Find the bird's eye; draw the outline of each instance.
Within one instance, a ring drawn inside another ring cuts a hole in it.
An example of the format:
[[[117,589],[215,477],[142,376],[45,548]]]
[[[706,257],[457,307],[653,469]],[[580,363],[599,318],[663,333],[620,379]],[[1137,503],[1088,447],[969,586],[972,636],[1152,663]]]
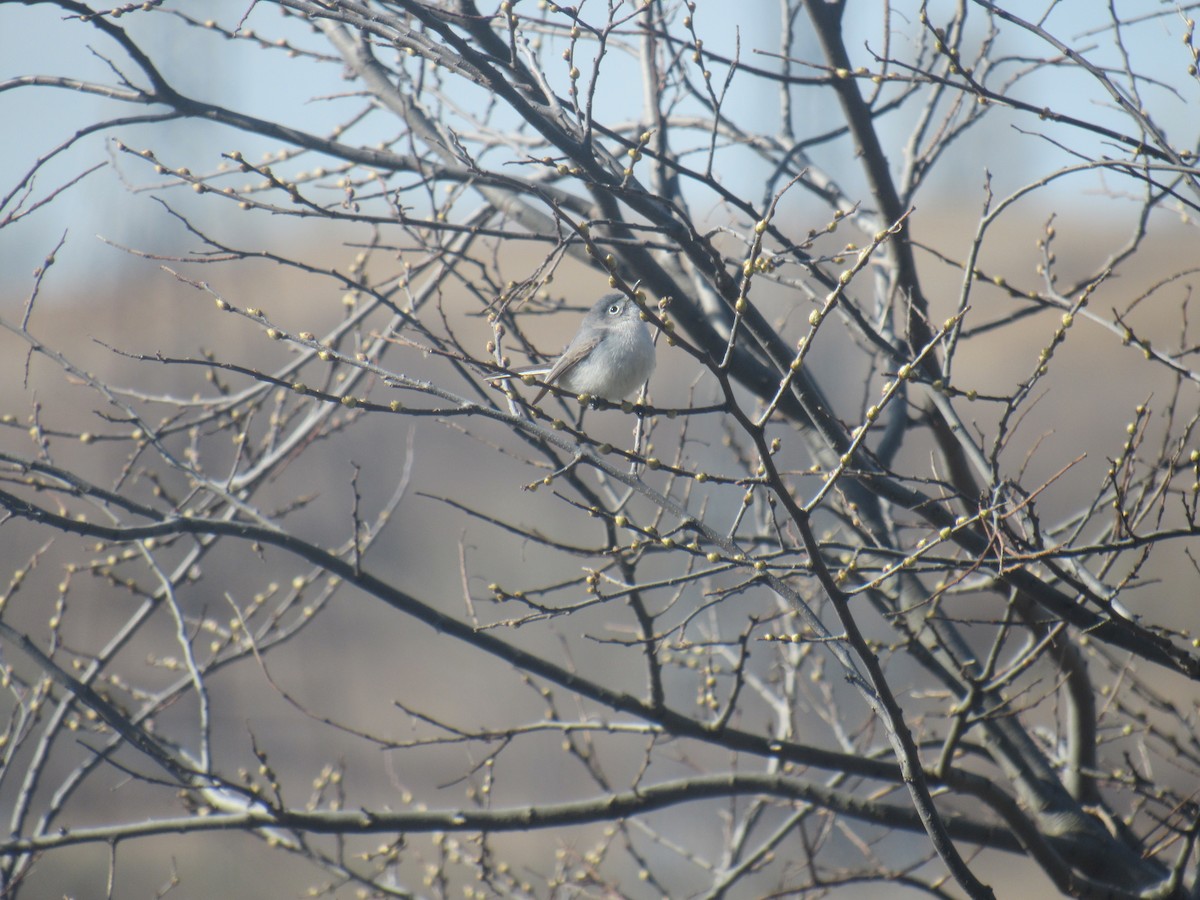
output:
[[[608,308],[607,312],[611,315],[615,315],[621,312],[621,305],[618,303],[612,303]]]

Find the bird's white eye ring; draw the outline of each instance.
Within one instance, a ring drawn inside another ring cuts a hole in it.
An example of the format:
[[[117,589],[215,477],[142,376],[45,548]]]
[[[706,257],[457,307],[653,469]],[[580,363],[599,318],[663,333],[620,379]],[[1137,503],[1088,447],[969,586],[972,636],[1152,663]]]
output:
[[[612,303],[608,308],[607,312],[611,315],[617,315],[621,310],[621,305],[618,303]]]

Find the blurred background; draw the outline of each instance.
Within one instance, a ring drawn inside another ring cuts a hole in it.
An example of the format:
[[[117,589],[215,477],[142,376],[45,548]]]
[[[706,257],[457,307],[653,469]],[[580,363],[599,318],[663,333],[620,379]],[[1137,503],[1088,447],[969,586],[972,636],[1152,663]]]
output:
[[[145,80],[114,43],[53,5],[0,5],[0,167],[5,195],[37,161],[93,123],[109,121],[47,163],[29,187],[31,203],[62,193],[0,231],[0,319],[19,324],[46,257],[63,241],[38,288],[30,332],[143,409],[166,417],[173,400],[244,387],[237,377],[152,359],[214,357],[270,371],[295,353],[165,270],[204,282],[238,308],[259,307],[288,332],[326,333],[351,309],[343,284],[272,262],[271,253],[345,272],[374,229],[270,214],[189,190],[113,144],[152,151],[165,166],[216,173],[232,150],[252,160],[275,159],[288,145],[198,121],[121,122],[160,111],[84,92],[14,82],[35,74],[109,83]],[[474,745],[396,746],[446,730],[413,720],[410,711],[470,729],[540,718],[547,703],[576,704],[566,693],[549,698],[526,677],[349,590],[321,599],[328,580],[277,549],[225,544],[203,563],[203,577],[180,591],[180,603],[201,629],[228,630],[248,600],[296,621],[319,608],[319,620],[261,661],[251,656],[209,677],[217,767],[232,775],[263,749],[293,805],[335,802],[345,808],[443,808],[487,786],[495,806],[578,799],[600,791],[550,731],[486,766]],[[555,558],[461,510],[513,520],[573,544],[593,545],[603,533],[550,493],[521,490],[544,473],[527,466],[504,428],[345,412],[345,429],[309,446],[257,499],[267,511],[307,499],[287,520],[295,532],[330,547],[382,510],[403,480],[405,495],[365,558],[372,572],[460,619],[489,598],[492,583],[510,590],[576,577],[587,560]],[[1137,238],[1138,254],[1097,291],[1090,308],[1102,314],[1146,296],[1129,321],[1155,346],[1187,343],[1183,306],[1195,286],[1195,223],[1164,204],[1142,221],[1144,196],[1100,168],[1057,176],[1082,153],[1105,156],[1105,140],[1000,110],[952,144],[919,195],[910,227],[917,241],[956,261],[966,258],[990,189],[993,204],[1041,178],[1047,182],[997,219],[976,265],[1022,290],[1042,288],[1047,225],[1052,223],[1055,273],[1064,285],[1086,277]],[[293,52],[330,53],[320,36],[267,5],[221,1],[176,10],[210,18],[219,28],[194,28],[169,9],[119,21],[153,57],[173,86],[194,98],[322,134],[344,121],[343,95],[358,89],[334,63]],[[1067,515],[1094,493],[1141,403],[1163,404],[1180,390],[1176,377],[1095,324],[1060,349],[1046,402],[1033,406],[1012,449],[1032,486],[1055,479],[1038,502],[1044,516]],[[0,579],[23,572],[3,616],[31,634],[45,634],[51,609],[62,609],[65,656],[95,652],[153,586],[121,584],[118,549],[7,524],[0,545]],[[0,337],[0,448],[23,455],[44,441],[58,464],[115,487],[124,483],[129,449],[87,385],[8,331]],[[118,844],[112,896],[300,896],[328,877],[313,866],[270,867],[277,856],[238,833],[160,838]],[[1195,147],[1199,128],[1174,6],[1149,1],[1121,49],[1105,39],[1111,6],[1078,0],[1048,5],[1043,25],[1103,66],[1120,64],[1122,48],[1158,95],[1146,99],[1182,146]],[[629,615],[602,604],[536,628],[506,628],[504,638],[587,673],[611,665],[607,641],[629,638]],[[767,69],[778,64],[778,5],[765,1],[696,4],[695,27],[707,50]],[[954,371],[959,388],[1004,395],[1027,376],[1059,323],[1053,311],[1023,320],[1020,343],[979,339]],[[1157,555],[1136,610],[1168,628],[1197,629],[1195,563],[1178,547]],[[617,838],[600,826],[501,836],[493,852],[538,870],[586,868],[587,855]],[[163,790],[113,767],[91,782],[72,812],[72,827],[107,822],[118,805],[122,821],[163,814]],[[1078,70],[1049,67],[1027,77],[1013,92],[1029,101],[1126,131],[1126,121]],[[851,422],[878,388],[847,334],[830,333],[814,352],[814,371],[842,417]],[[90,845],[63,852],[37,871],[31,895],[90,897],[107,891],[110,849]],[[140,691],[167,690],[182,678],[171,618],[163,615],[122,650],[123,665],[138,672]],[[679,407],[715,400],[717,385],[678,350],[660,346],[654,402]],[[713,172],[727,189],[758,204],[770,167],[746,147],[723,142]],[[639,70],[616,63],[605,68],[596,113],[604,121],[636,120],[642,114]],[[401,869],[407,886],[461,864],[453,834],[410,838]],[[439,303],[458,340],[482,357],[493,331],[476,297],[447,288]],[[747,132],[774,134],[780,113],[777,95],[735,77],[727,103]],[[1014,873],[1010,856],[987,853],[971,864],[1005,896],[1049,895],[1048,882],[1029,865]],[[839,127],[842,116],[827,89],[794,90],[798,138]],[[739,462],[717,428],[680,442],[685,466],[736,474]],[[919,260],[935,318],[954,313],[962,274],[930,252]],[[502,279],[526,278],[545,257],[544,247],[481,244],[475,252]],[[812,149],[812,156],[852,198],[868,194],[854,155],[843,140]],[[565,262],[549,292],[580,308],[606,289],[602,275]],[[823,228],[829,212],[798,191],[785,197],[777,220],[788,234]],[[412,346],[389,349],[391,369],[435,381],[452,377],[448,364]],[[806,314],[786,292],[764,286],[756,299],[787,334],[804,333]],[[604,758],[612,785],[632,783],[650,738],[637,734]],[[209,474],[235,465],[237,450],[216,426],[190,439]],[[524,331],[552,355],[574,331],[575,315],[530,316]],[[906,109],[879,121],[897,168],[906,164],[916,123]],[[183,743],[194,737],[195,697],[183,696],[154,725]],[[728,765],[722,754],[690,748],[653,770],[660,777]],[[863,66],[883,52],[878,22],[871,13],[848,23]],[[971,299],[978,322],[1001,318],[1013,309],[1008,291],[980,285]],[[1013,30],[997,39],[1014,72],[1046,48]],[[621,447],[630,442],[627,417],[599,412],[589,423],[590,432]],[[698,857],[716,849],[713,822],[701,817],[676,833]],[[227,253],[199,235],[259,256],[220,267],[188,258]],[[406,253],[401,250],[369,260],[374,279],[402,274]],[[297,180],[330,162],[308,152],[278,164]],[[643,674],[635,667],[603,674],[613,688],[641,694]],[[896,866],[925,850],[919,833],[888,845]],[[377,116],[354,135],[358,144],[396,140]],[[697,194],[697,216],[717,226],[729,217],[719,202]],[[339,852],[367,855],[394,835],[350,840]],[[680,664],[672,691],[698,691],[696,668]],[[819,59],[812,37],[800,28],[792,57]],[[811,462],[798,443],[780,458],[800,474]],[[714,515],[732,517],[738,497],[713,492]],[[833,745],[828,724],[811,715],[811,743]],[[755,885],[765,894],[788,864],[778,860]],[[63,759],[59,775],[91,751],[83,738]],[[1197,401],[1190,385],[1179,394],[1179,417],[1193,415]],[[5,665],[33,673],[29,661],[5,646]],[[240,25],[262,35],[262,43],[222,36]],[[995,410],[973,408],[981,432],[994,427]],[[313,180],[312,194],[336,196],[333,177]],[[606,876],[639,891],[637,870]],[[371,397],[387,404],[396,394],[375,383]],[[483,618],[503,622],[510,614],[499,604]],[[350,898],[363,888],[349,883],[331,891]],[[744,620],[747,607],[709,614]],[[830,254],[849,237],[840,233],[825,241]],[[362,740],[355,729],[396,743]]]

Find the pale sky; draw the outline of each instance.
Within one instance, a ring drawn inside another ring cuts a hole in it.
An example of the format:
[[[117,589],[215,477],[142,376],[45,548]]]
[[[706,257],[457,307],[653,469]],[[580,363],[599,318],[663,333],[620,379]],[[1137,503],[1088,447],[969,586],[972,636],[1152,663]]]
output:
[[[197,172],[215,169],[222,151],[239,149],[252,159],[277,145],[205,123],[173,123],[165,125],[112,127],[81,142],[39,176],[33,194],[37,198],[95,163],[105,165],[54,203],[0,234],[0,268],[8,291],[27,292],[31,270],[66,230],[70,234],[58,278],[88,279],[128,260],[96,239],[98,234],[125,245],[161,247],[175,227],[147,192],[131,194],[128,186],[154,183],[145,167],[111,152],[103,137],[119,137],[132,147],[150,147]],[[349,106],[324,98],[353,88],[334,66],[315,64],[187,28],[166,14],[135,14],[123,17],[118,23],[143,39],[175,86],[197,98],[320,131],[334,124]],[[98,30],[65,19],[55,7],[2,5],[0,9],[0,80],[34,72],[113,82],[113,75],[96,53],[106,54],[138,84],[145,83],[134,65]],[[999,111],[991,123],[952,148],[936,188],[977,198],[985,167],[992,172],[998,195],[1070,161],[1066,154],[1037,137],[1018,134],[1013,125],[1066,141],[1071,147],[1093,151],[1097,144],[1072,130],[1052,128],[1026,116]],[[0,117],[11,126],[0,146],[0,191],[7,192],[32,163],[82,126],[106,117],[141,115],[155,110],[59,89],[26,87],[0,93]],[[1144,0],[1116,4],[1120,13],[1148,17],[1126,33],[1128,51],[1139,73],[1176,87],[1144,88],[1143,99],[1176,141],[1195,147],[1200,118],[1195,112],[1200,84],[1184,72],[1188,61],[1179,14],[1169,4]],[[709,51],[732,55],[739,36],[743,62],[768,68],[778,63],[755,50],[778,51],[778,5],[772,0],[748,0],[699,3],[694,24]],[[1099,65],[1119,65],[1105,29],[1108,5],[1089,0],[1071,0],[1056,4],[1017,3],[1025,16],[1052,7],[1044,26]],[[1021,98],[1096,119],[1127,133],[1131,123],[1105,106],[1107,99],[1085,76],[1062,68],[1034,76],[1016,89]],[[779,98],[747,78],[735,81],[726,107],[744,128],[774,132]],[[643,117],[637,67],[617,64],[606,69],[601,116],[626,121]],[[839,122],[839,112],[828,90],[796,89],[797,136],[821,131]],[[245,24],[271,39],[283,33],[314,48],[323,42],[263,3],[254,7]],[[748,156],[725,155],[717,172],[726,185],[757,201],[763,170]],[[863,65],[874,66],[867,52],[882,50],[873,15],[882,5],[864,3],[850,8],[870,14],[848,24],[859,31],[847,42]],[[858,169],[842,144],[814,155],[852,192],[860,184]],[[231,29],[248,7],[246,1],[173,5],[203,11]],[[911,112],[900,112],[880,122],[885,139],[894,142],[897,161],[912,126]],[[233,216],[208,200],[194,207],[226,228],[261,228],[264,224]],[[1058,197],[1086,203],[1100,184],[1075,180],[1057,185]],[[893,55],[905,56],[904,42],[920,28],[914,14],[893,33]],[[1016,56],[1046,53],[1027,38],[1017,47],[1014,35],[999,47]],[[800,15],[795,56],[818,59]],[[714,85],[724,78],[724,67],[714,66]],[[930,4],[933,21],[947,4]]]

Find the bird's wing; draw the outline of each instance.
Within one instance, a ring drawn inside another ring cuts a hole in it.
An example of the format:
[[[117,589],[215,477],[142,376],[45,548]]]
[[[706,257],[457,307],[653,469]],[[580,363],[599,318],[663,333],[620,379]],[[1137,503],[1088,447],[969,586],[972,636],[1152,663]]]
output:
[[[601,339],[601,335],[595,335],[587,339],[578,341],[573,341],[556,361],[544,379],[546,385],[554,384],[586,358],[597,345]],[[537,404],[548,391],[548,387],[543,387],[533,399],[532,403]]]

